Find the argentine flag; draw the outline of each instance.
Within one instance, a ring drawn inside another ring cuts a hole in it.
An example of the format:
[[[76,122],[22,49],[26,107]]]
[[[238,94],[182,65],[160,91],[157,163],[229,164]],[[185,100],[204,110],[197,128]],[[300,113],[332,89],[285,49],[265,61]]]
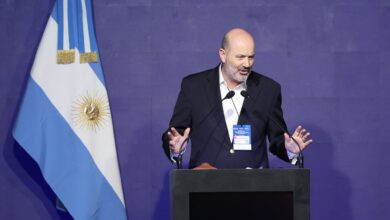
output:
[[[91,0],[58,0],[49,19],[38,49],[13,131],[13,136],[17,141],[39,165],[45,179],[74,219],[112,219],[119,220],[126,219],[126,212],[118,163],[109,104],[102,70],[99,60],[94,33],[91,5]]]

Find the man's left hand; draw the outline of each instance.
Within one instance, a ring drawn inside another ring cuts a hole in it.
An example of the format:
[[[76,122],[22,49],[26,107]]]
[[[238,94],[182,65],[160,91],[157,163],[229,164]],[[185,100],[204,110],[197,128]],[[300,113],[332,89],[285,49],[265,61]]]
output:
[[[298,143],[301,148],[302,151],[309,145],[314,141],[311,139],[309,139],[310,133],[305,130],[302,126],[298,126],[295,130],[292,136]],[[285,146],[288,151],[292,153],[297,154],[299,153],[299,148],[297,144],[292,140],[287,133],[284,133],[285,142]]]

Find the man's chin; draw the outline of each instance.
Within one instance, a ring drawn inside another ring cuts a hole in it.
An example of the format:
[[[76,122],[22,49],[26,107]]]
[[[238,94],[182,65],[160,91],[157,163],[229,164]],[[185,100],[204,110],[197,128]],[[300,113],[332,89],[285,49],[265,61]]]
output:
[[[240,75],[239,77],[235,79],[237,83],[242,83],[246,81],[249,75],[244,76]]]
[[[248,79],[249,75],[249,73],[248,73],[244,75],[242,74],[240,74],[240,78],[242,82],[246,81]]]

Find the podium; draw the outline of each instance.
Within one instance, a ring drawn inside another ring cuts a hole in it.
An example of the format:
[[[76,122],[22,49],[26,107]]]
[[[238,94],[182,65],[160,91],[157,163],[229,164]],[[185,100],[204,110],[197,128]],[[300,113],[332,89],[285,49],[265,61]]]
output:
[[[227,220],[231,219],[244,220],[258,219],[263,220],[310,220],[310,204],[309,185],[310,173],[308,169],[258,169],[254,170],[236,169],[223,169],[219,170],[175,170],[171,171],[170,176],[172,220],[195,220],[220,219]]]

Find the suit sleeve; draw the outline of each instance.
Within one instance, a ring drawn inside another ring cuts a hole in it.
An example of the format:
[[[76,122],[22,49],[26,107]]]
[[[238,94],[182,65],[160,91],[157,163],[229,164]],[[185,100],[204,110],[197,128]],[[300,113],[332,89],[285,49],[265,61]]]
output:
[[[276,123],[269,119],[268,121],[267,130],[269,142],[270,146],[269,147],[271,152],[278,157],[283,160],[289,162],[289,160],[285,146],[284,141],[284,132]],[[283,112],[281,106],[282,102],[281,89],[279,85],[275,94],[273,107],[272,107],[269,118],[270,117],[271,117],[280,125],[287,131],[287,127],[283,117]]]
[[[167,133],[171,127],[173,127],[177,129],[180,134],[183,134],[184,130],[189,127],[191,127],[191,113],[190,102],[188,98],[188,92],[185,90],[188,90],[188,86],[186,86],[186,79],[183,79],[182,83],[181,84],[181,88],[175,105],[173,114],[169,124],[169,128],[164,132],[162,136],[163,146],[164,151],[167,157],[171,160],[171,158],[169,146],[169,138],[167,134]]]

